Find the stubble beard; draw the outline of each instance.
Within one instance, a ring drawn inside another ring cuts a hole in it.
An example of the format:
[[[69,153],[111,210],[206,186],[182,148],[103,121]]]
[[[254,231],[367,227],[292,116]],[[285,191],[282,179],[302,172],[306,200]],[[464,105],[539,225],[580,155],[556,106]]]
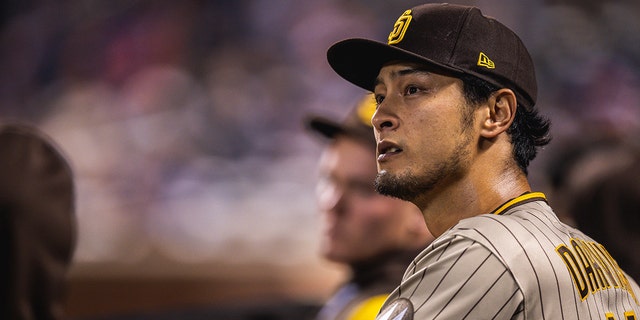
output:
[[[393,174],[385,170],[379,172],[375,180],[375,188],[378,193],[416,203],[415,200],[426,195],[436,188],[442,181],[448,180],[455,180],[466,172],[466,166],[462,164],[469,160],[469,152],[467,147],[472,137],[468,136],[462,141],[461,140],[450,156],[446,159],[442,161],[434,168],[425,168],[419,170],[420,174],[415,174],[411,172],[407,172],[398,174]]]

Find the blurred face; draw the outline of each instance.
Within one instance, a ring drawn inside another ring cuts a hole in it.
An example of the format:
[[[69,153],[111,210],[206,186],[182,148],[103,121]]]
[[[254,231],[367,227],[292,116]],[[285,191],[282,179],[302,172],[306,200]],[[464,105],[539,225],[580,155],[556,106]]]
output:
[[[456,179],[465,174],[471,148],[470,109],[463,95],[461,80],[425,71],[415,64],[401,63],[386,66],[381,69],[375,88],[375,93],[378,107],[372,119],[376,138],[378,142],[377,157],[379,174],[376,180],[376,188],[381,193],[418,203],[417,199],[427,194],[440,185]]]
[[[319,164],[320,179],[317,188],[318,203],[324,220],[321,248],[322,254],[328,259],[336,262],[351,263],[366,260],[391,249],[409,245],[410,238],[426,239],[428,232],[418,209],[410,203],[393,198],[380,195],[375,191],[373,183],[376,173],[375,153],[372,147],[347,137],[339,137],[325,149]]]

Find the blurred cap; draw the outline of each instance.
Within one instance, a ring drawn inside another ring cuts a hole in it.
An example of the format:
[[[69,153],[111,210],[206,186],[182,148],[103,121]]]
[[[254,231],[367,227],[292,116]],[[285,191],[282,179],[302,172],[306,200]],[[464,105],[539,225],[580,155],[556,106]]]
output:
[[[367,94],[353,107],[345,119],[341,122],[320,116],[311,116],[305,122],[307,128],[313,132],[319,133],[322,136],[329,139],[333,139],[338,135],[345,135],[360,140],[365,143],[369,143],[375,146],[375,140],[371,119],[376,108],[376,103],[373,94]]]
[[[513,31],[494,19],[483,15],[478,8],[451,4],[424,4],[405,11],[395,23],[386,43],[365,39],[353,38],[338,42],[328,49],[327,56],[330,66],[341,76],[350,82],[369,91],[373,91],[374,82],[381,68],[387,63],[394,61],[414,62],[429,66],[436,72],[449,73],[455,76],[466,74],[474,76],[502,88],[509,88],[513,90],[521,104],[530,109],[536,104],[537,88],[534,65],[528,52],[521,40]]]

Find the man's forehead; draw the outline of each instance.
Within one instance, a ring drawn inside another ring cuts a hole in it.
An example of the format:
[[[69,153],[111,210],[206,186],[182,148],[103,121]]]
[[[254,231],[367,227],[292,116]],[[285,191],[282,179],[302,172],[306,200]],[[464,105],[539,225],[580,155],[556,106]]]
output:
[[[379,72],[374,84],[376,86],[383,83],[384,78],[392,79],[391,80],[407,76],[417,75],[420,76],[428,76],[436,78],[440,78],[442,77],[455,79],[459,79],[459,77],[450,73],[444,72],[436,69],[431,66],[419,63],[403,61],[396,61],[384,65]]]
[[[393,79],[404,76],[414,74],[422,74],[427,75],[432,72],[424,65],[415,63],[407,62],[391,62],[384,65],[379,71],[374,84],[377,85],[383,82],[383,78],[388,78]]]

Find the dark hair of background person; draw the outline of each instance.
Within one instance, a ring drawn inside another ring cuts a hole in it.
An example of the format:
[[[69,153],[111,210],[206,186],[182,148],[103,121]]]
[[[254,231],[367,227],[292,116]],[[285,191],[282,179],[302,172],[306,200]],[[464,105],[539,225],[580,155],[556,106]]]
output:
[[[71,263],[76,241],[76,228],[74,204],[74,185],[70,166],[55,145],[43,134],[34,128],[23,125],[0,125],[0,275],[0,319],[64,319],[63,305],[65,296],[66,274]]]
[[[622,269],[635,279],[640,278],[640,257],[637,253],[640,243],[640,149],[636,146],[620,141],[590,141],[591,143],[580,144],[566,150],[564,157],[559,156],[551,167],[556,170],[549,170],[553,187],[557,193],[557,199],[565,209],[567,218],[575,225],[606,247]]]

